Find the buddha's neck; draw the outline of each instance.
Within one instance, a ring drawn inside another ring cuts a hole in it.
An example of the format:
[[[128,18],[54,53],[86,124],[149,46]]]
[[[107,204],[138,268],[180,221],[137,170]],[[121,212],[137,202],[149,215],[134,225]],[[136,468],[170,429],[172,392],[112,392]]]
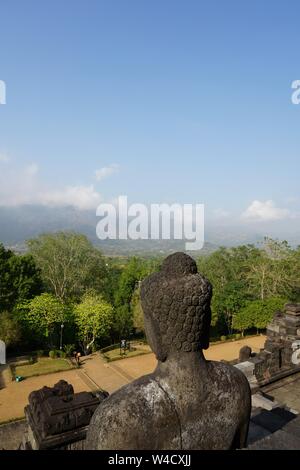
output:
[[[155,373],[162,376],[169,375],[179,375],[182,377],[186,375],[188,376],[192,373],[202,373],[200,372],[207,368],[207,364],[201,349],[200,351],[190,352],[183,352],[173,353],[169,354],[168,358],[164,362],[158,361],[158,364]]]

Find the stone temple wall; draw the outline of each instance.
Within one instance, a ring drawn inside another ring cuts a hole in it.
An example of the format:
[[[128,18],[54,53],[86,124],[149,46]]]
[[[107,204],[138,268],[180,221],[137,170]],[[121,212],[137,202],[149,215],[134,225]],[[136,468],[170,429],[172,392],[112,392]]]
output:
[[[291,372],[300,368],[300,304],[286,304],[283,312],[276,312],[272,321],[267,328],[267,338],[264,346],[264,350],[254,358],[255,366],[254,373],[259,383],[267,382],[275,378],[280,375]]]
[[[276,312],[272,321],[267,328],[267,337],[263,348],[258,354],[252,355],[251,349],[245,346],[240,350],[240,362],[236,365],[247,377],[252,389],[259,387],[294,373],[300,371],[300,304],[286,304],[283,312]]]

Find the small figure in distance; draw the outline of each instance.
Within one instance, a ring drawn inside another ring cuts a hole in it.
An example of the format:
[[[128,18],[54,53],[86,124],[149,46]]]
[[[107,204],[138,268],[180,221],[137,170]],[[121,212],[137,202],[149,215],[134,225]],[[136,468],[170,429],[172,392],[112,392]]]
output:
[[[237,449],[246,445],[251,406],[251,395],[248,381],[242,372],[230,365],[205,359],[203,352],[209,345],[209,333],[211,318],[210,304],[212,293],[212,287],[208,280],[198,273],[195,261],[184,253],[175,253],[164,260],[161,271],[151,275],[141,283],[141,298],[144,315],[147,339],[158,361],[155,371],[138,379],[114,392],[99,405],[91,420],[87,434],[86,449],[133,450],[167,450]]]
[[[120,355],[126,355],[126,346],[127,348],[126,340],[124,339],[122,339],[120,343]]]
[[[80,361],[81,353],[79,352],[76,353],[76,359],[78,367],[80,365]]]

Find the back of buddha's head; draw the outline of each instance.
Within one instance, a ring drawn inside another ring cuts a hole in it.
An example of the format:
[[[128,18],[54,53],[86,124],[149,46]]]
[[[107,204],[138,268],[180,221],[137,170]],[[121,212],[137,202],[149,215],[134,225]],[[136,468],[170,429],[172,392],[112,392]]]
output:
[[[189,256],[183,253],[176,253],[167,257],[164,261],[160,272],[151,275],[142,282],[141,291],[141,298],[144,315],[147,338],[158,359],[164,361],[173,352],[189,352],[208,348],[209,342],[209,330],[211,318],[210,304],[212,293],[212,287],[209,281],[197,272],[196,262]]]

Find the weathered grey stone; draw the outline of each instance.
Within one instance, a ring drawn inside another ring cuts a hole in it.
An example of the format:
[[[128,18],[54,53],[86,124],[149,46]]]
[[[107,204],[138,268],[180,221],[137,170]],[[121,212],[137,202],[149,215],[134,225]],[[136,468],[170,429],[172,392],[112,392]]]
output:
[[[249,346],[246,345],[242,347],[239,352],[239,362],[243,362],[248,360],[251,356],[252,350]]]
[[[248,446],[270,435],[271,434],[268,430],[261,426],[254,423],[255,422],[250,421],[248,436],[247,442],[247,446]]]
[[[259,407],[267,410],[271,410],[279,406],[279,404],[275,401],[273,401],[265,397],[260,393],[256,393],[252,395],[252,407]]]
[[[252,422],[263,427],[272,433],[273,433],[284,427],[287,423],[295,418],[293,414],[285,410],[281,414],[278,410],[278,407],[270,411],[263,410],[262,412],[251,418]]]
[[[277,449],[284,450],[300,450],[300,438],[284,430],[278,430],[278,431],[262,439],[257,441],[253,444],[248,446],[247,450],[279,450]]]
[[[90,392],[82,392],[75,394],[73,386],[61,379],[55,386],[51,388],[46,386],[39,390],[31,392],[29,396],[29,404],[24,409],[27,422],[27,428],[21,445],[21,449],[34,449],[32,450],[66,448],[76,442],[85,440],[87,427],[94,412],[100,402],[106,398],[108,392],[103,392],[102,396],[98,394],[97,395]]]
[[[263,411],[259,409],[254,410],[251,414],[251,418],[248,437],[248,450],[279,450],[292,449],[290,450],[300,449],[300,418],[283,407],[278,407],[270,411]]]
[[[142,377],[118,390],[100,404],[92,417],[87,434],[86,449],[93,449],[226,449],[243,447],[246,443],[251,403],[249,384],[243,373],[236,368],[220,362],[206,361],[201,350],[209,347],[209,330],[211,318],[210,304],[212,292],[211,284],[201,275],[197,273],[197,266],[192,258],[182,253],[177,253],[168,257],[163,263],[161,271],[150,276],[141,285],[141,296],[148,341],[158,360],[157,367],[153,373]]]
[[[286,304],[284,312],[276,311],[271,323],[267,326],[267,337],[265,342],[264,349],[253,358],[248,359],[255,364],[254,374],[255,374],[258,384],[262,386],[300,369],[300,304]]]
[[[285,431],[293,434],[299,438],[300,438],[300,417],[296,417],[296,418],[288,422],[289,423],[285,425],[284,429]]]
[[[255,379],[254,372],[254,363],[249,361],[243,361],[245,362],[240,362],[238,363],[233,366],[237,368],[241,371],[241,373],[242,371],[249,381],[252,379]]]
[[[300,304],[285,304],[285,311],[291,314],[298,315],[300,315]]]

